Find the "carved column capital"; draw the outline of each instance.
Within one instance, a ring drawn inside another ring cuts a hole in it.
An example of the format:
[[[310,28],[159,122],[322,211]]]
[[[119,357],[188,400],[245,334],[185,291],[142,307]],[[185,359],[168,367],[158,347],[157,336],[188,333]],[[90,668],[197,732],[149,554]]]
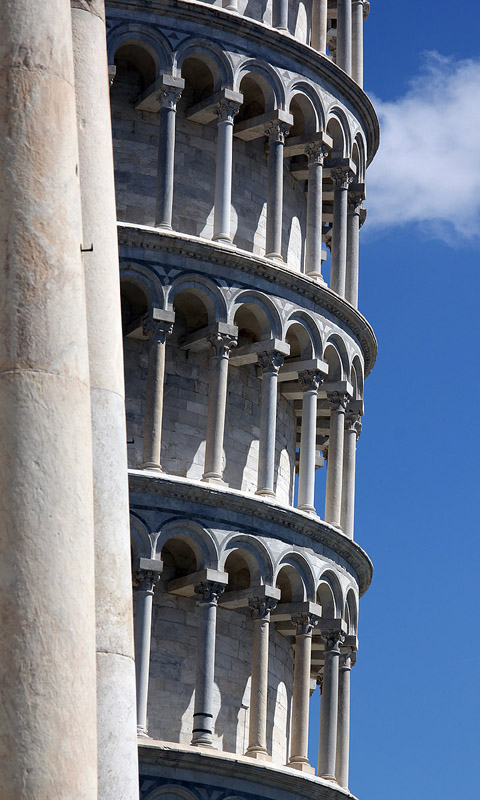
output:
[[[345,671],[350,670],[355,663],[356,659],[356,654],[352,647],[348,646],[342,646],[340,652],[340,656],[339,669]]]
[[[215,113],[217,114],[219,122],[229,122],[233,124],[234,117],[238,112],[241,105],[231,100],[222,99],[215,105]]]
[[[362,209],[362,205],[364,197],[363,193],[354,191],[349,191],[347,203],[348,215],[356,215],[360,216]]]
[[[331,178],[334,184],[334,188],[338,188],[347,189],[354,180],[354,176],[352,172],[349,167],[336,167],[331,170]]]
[[[171,335],[173,330],[173,322],[160,320],[149,319],[143,326],[143,333],[150,341],[154,341],[163,344],[165,343],[167,336]]]
[[[323,382],[324,378],[323,374],[318,370],[306,370],[298,373],[298,380],[300,385],[303,392],[310,391],[317,391]]]
[[[328,148],[323,144],[311,143],[306,145],[304,151],[308,161],[308,165],[315,163],[319,164],[323,166],[325,158],[327,158],[330,152]]]
[[[345,431],[353,432],[357,433],[356,434],[357,441],[361,433],[362,429],[361,419],[360,415],[356,412],[351,411],[347,409],[345,416]]]
[[[208,339],[208,341],[212,348],[214,356],[228,359],[230,354],[231,349],[237,346],[237,340],[233,335],[221,333],[218,332],[211,335]]]
[[[321,632],[321,637],[325,643],[325,649],[326,653],[332,652],[340,654],[342,646],[345,640],[346,636],[344,632],[337,630],[327,630]]]
[[[274,598],[270,598],[254,596],[247,601],[252,615],[252,619],[264,619],[268,620],[270,616],[270,612],[276,608],[277,602]]]
[[[225,589],[225,585],[223,584],[212,581],[204,581],[194,586],[194,591],[198,598],[198,602],[207,604],[212,603],[216,605],[219,597]]]
[[[133,583],[133,588],[136,590],[146,592],[153,594],[156,583],[160,576],[158,571],[139,569],[132,575]]]
[[[319,618],[315,615],[307,612],[299,612],[301,613],[292,614],[292,620],[296,628],[296,635],[312,635],[313,629],[318,622]]]
[[[348,405],[350,398],[348,394],[344,392],[338,391],[331,392],[327,392],[327,399],[329,403],[332,412],[339,411],[345,411]]]
[[[286,137],[290,129],[290,127],[286,122],[275,121],[268,124],[265,129],[265,133],[270,143],[278,142],[284,144]]]
[[[182,89],[172,86],[164,85],[159,88],[157,95],[158,99],[160,102],[160,107],[176,111],[176,104],[180,99],[182,93]]]
[[[277,351],[273,351],[269,352],[265,352],[258,355],[258,362],[263,372],[278,375],[280,369],[284,362],[284,355]]]

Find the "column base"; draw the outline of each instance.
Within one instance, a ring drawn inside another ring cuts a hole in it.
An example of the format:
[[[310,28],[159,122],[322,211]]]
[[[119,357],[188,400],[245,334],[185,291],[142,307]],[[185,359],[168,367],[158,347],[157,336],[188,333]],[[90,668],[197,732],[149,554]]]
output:
[[[147,729],[139,727],[137,727],[137,738],[148,739],[150,738],[148,734]]]
[[[161,465],[154,462],[142,462],[139,466],[140,469],[155,471],[159,472],[163,472]]]
[[[306,272],[305,275],[310,278],[321,284],[326,285],[326,282],[323,276],[320,272]]]
[[[226,5],[228,6],[224,6],[223,9],[226,10],[233,12],[238,13],[238,9],[236,6],[230,5]]]
[[[225,234],[217,234],[212,237],[212,241],[219,242],[233,247],[233,243],[231,237]]]
[[[286,766],[293,769],[303,772],[307,774],[315,774],[315,770],[307,761],[299,760],[295,760],[293,761],[289,761]]]
[[[259,747],[257,748],[248,748],[246,752],[245,751],[245,756],[258,760],[267,761],[271,761],[272,758],[265,749]]]
[[[298,510],[302,510],[303,511],[314,515],[317,516],[317,513],[315,507],[311,505],[307,504],[302,504],[304,505],[299,505],[297,506]]]
[[[332,775],[327,775],[319,774],[318,777],[320,777],[324,780],[327,780],[337,784],[336,777]]]
[[[171,224],[167,223],[158,223],[154,226],[157,228],[163,230],[173,230],[173,226]]]
[[[270,253],[266,253],[265,256],[267,258],[282,261],[280,262],[285,263],[281,253],[278,253],[272,252]]]
[[[202,476],[202,482],[223,486],[227,485],[222,476],[216,473],[204,473]]]
[[[203,739],[193,740],[192,738],[191,745],[191,746],[202,747],[211,750],[217,750],[218,748],[214,746],[212,742],[208,740],[201,740]]]
[[[276,498],[276,494],[271,489],[265,488],[263,489],[258,489],[255,493],[256,495]]]

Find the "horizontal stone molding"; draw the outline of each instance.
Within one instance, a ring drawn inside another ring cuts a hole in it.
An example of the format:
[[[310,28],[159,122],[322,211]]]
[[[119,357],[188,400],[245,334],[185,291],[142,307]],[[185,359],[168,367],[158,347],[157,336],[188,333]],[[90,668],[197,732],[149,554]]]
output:
[[[365,362],[365,378],[372,371],[377,355],[377,341],[372,328],[366,319],[345,300],[324,285],[320,284],[303,274],[258,255],[210,241],[172,231],[161,231],[156,228],[129,223],[118,222],[119,248],[135,248],[147,251],[172,254],[178,257],[178,269],[187,268],[188,262],[204,262],[211,265],[217,263],[237,270],[252,276],[252,286],[258,287],[259,278],[265,280],[278,290],[283,287],[297,294],[301,306],[301,298],[307,298],[333,316],[349,330],[358,341],[362,349]],[[120,256],[122,261],[128,261],[131,254],[121,249]]]
[[[145,506],[146,496],[158,497],[179,502],[178,513],[185,515],[185,510],[181,504],[187,504],[215,509],[215,516],[219,519],[216,509],[221,510],[221,518],[223,523],[231,523],[234,528],[238,526],[239,517],[243,520],[243,527],[256,528],[255,520],[260,520],[268,524],[270,536],[276,537],[275,527],[298,534],[319,543],[343,559],[353,572],[358,582],[360,596],[366,592],[372,580],[373,566],[368,556],[360,546],[329,524],[295,508],[284,506],[268,497],[247,494],[240,491],[221,486],[193,481],[183,478],[138,470],[129,470],[129,485],[132,510]],[[196,507],[195,520],[202,522],[198,517]]]

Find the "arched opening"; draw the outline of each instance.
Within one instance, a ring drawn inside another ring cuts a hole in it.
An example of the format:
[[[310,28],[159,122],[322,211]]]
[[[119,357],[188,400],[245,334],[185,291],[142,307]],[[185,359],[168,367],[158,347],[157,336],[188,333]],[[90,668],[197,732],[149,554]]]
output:
[[[252,555],[246,551],[242,550],[234,550],[228,556],[226,560],[224,570],[229,574],[228,587],[228,591],[236,591],[249,588],[252,582],[252,576],[251,569],[255,570],[254,560]]]
[[[305,588],[304,583],[297,569],[289,564],[285,564],[280,570],[277,577],[276,584],[281,593],[279,604],[285,603],[300,602],[304,601],[305,597]]]
[[[194,542],[186,536],[179,535],[171,538],[166,541],[162,548],[160,557],[163,563],[163,569],[162,578],[167,581],[177,578],[184,577],[197,571],[201,561],[201,557],[198,544]]]
[[[195,54],[186,57],[182,64],[181,71],[182,76],[185,82],[185,87],[182,93],[183,105],[185,107],[195,105],[213,94],[215,89],[214,71],[216,66],[208,56],[199,57],[199,55]]]
[[[336,615],[335,612],[335,602],[333,592],[329,584],[325,582],[321,582],[317,590],[317,602],[322,608],[322,617],[328,619],[334,619]]]
[[[180,338],[185,337],[197,330],[206,327],[209,323],[210,319],[214,319],[214,307],[211,298],[204,294],[199,290],[189,288],[179,292],[174,298],[173,305],[175,313],[175,331],[176,337]]]
[[[333,344],[327,344],[324,353],[323,359],[328,365],[328,374],[327,378],[328,382],[337,382],[342,380],[343,374],[342,362],[338,351]]]

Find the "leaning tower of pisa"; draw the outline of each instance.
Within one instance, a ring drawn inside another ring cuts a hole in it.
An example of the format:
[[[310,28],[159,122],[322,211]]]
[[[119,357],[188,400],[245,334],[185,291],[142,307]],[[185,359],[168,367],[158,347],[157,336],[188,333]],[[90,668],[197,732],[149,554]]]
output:
[[[358,310],[359,230],[365,218],[365,171],[378,146],[378,122],[362,86],[363,27],[370,5],[364,0],[228,0],[211,3],[188,0],[108,0],[107,19],[125,359],[141,800],[223,800],[227,798],[348,797],[350,676],[358,648],[358,604],[372,577],[371,561],[354,539],[355,456],[363,412],[363,386],[376,358],[376,341],[371,327]],[[320,729],[314,733],[308,716],[311,702],[320,705]],[[309,762],[308,741],[318,737],[318,768]]]

